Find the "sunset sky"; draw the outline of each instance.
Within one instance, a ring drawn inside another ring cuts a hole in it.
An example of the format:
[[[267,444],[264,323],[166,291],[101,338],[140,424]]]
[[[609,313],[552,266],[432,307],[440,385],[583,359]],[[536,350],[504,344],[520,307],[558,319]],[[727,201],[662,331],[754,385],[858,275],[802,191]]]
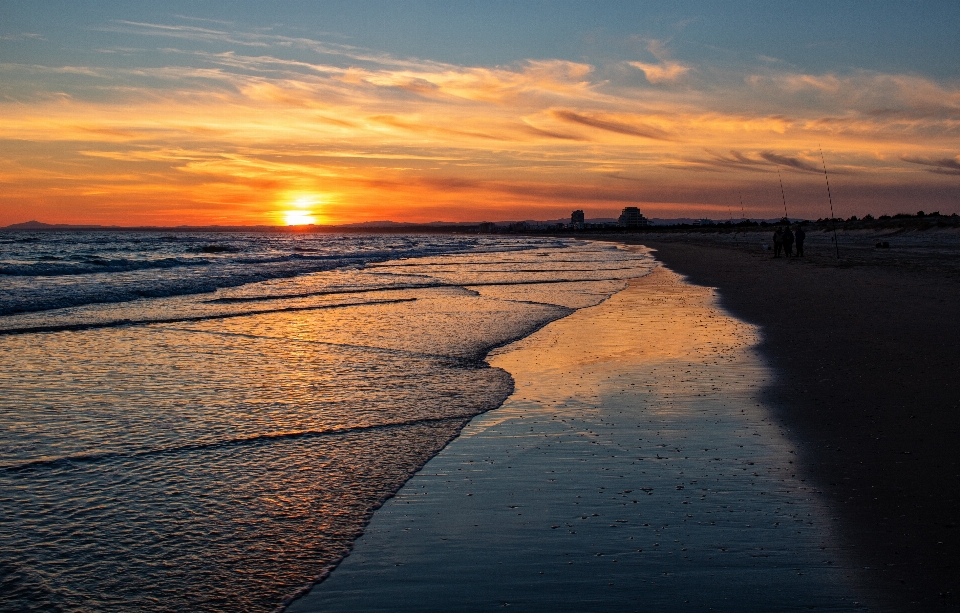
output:
[[[616,217],[624,206],[638,206],[647,217],[740,217],[741,203],[749,218],[783,215],[778,168],[790,217],[820,218],[829,215],[820,146],[828,169],[837,216],[925,211],[960,212],[960,4],[951,2],[427,2],[214,2],[169,0],[146,7],[127,2],[27,2],[0,0],[0,226],[25,221],[135,225],[332,223],[388,220],[412,222],[553,219],[583,208],[588,218]]]

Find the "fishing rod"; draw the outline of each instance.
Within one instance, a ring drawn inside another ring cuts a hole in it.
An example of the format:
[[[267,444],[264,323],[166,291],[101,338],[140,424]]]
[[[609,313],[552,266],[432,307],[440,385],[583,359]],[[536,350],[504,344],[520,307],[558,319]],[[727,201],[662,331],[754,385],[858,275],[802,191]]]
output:
[[[778,177],[780,184],[782,196],[785,215],[784,217],[789,224],[789,218],[787,213],[787,209],[785,199],[785,194],[783,186],[782,179],[780,174],[779,167],[777,164],[777,169]]]
[[[741,222],[746,221],[743,202],[742,195],[742,191],[741,193],[740,191],[739,196],[741,207]]]
[[[823,155],[822,148],[818,143],[818,147],[820,150],[821,156],[828,194],[828,199],[830,204],[831,220],[834,236],[837,260],[840,258],[839,251],[836,229],[835,217],[832,202],[832,198],[830,190],[829,181],[825,164],[824,156]]]
[[[733,225],[732,220],[732,209],[728,204],[728,210],[729,222],[732,226]],[[734,236],[735,240],[735,246],[738,246],[738,240],[737,236],[738,230],[735,226],[735,232]]]

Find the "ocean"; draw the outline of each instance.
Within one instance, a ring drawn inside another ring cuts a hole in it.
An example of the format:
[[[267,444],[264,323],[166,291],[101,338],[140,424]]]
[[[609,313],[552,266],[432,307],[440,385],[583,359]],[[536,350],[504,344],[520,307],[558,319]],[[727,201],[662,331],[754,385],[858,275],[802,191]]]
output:
[[[556,238],[443,235],[145,232],[0,232],[0,604],[0,611],[273,611],[344,557],[374,511],[477,415],[499,406],[514,391],[511,375],[486,363],[486,354],[578,309],[598,304],[655,267],[651,256],[610,244]]]

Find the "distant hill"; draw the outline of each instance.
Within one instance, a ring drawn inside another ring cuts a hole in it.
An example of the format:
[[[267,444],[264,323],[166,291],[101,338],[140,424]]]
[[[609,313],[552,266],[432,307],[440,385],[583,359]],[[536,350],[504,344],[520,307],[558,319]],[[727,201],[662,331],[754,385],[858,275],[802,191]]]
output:
[[[109,228],[118,226],[86,225],[60,224],[49,224],[41,222],[35,220],[27,221],[27,222],[12,224],[0,229],[7,230],[59,230]]]

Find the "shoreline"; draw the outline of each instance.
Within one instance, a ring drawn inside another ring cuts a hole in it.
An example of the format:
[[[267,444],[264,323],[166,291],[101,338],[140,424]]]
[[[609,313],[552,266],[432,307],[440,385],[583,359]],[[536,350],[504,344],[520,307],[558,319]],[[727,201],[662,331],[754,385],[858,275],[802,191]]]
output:
[[[832,519],[819,506],[817,493],[794,474],[793,448],[757,397],[757,382],[771,375],[754,353],[755,328],[730,317],[715,305],[714,290],[685,283],[662,266],[597,306],[579,310],[490,355],[490,366],[505,368],[516,379],[515,391],[501,407],[478,416],[376,513],[347,559],[324,581],[286,609],[290,611],[484,610],[490,606],[548,607],[552,610],[605,610],[643,603],[659,610],[688,610],[691,602],[721,610],[804,610],[811,604],[832,610],[861,610],[856,570],[833,535]]]
[[[674,240],[639,237],[628,242],[650,246],[656,258],[694,283],[718,288],[721,304],[733,314],[760,327],[763,340],[758,349],[779,375],[762,393],[799,447],[806,471],[829,499],[841,519],[843,536],[854,545],[868,582],[884,593],[891,606],[903,611],[956,607],[960,593],[960,466],[955,450],[960,431],[960,337],[956,320],[956,305],[960,303],[960,277],[955,272],[958,262],[943,261],[931,271],[923,261],[865,262],[850,257],[836,261],[817,253],[809,260],[773,260],[768,252],[685,237]]]
[[[352,541],[344,554],[325,565],[317,575],[299,587],[286,594],[273,613],[282,613],[293,610],[291,606],[309,594],[312,590],[326,581],[351,554],[357,542],[366,531],[370,523],[382,507],[390,502],[409,482],[415,476],[425,469],[426,465],[441,452],[459,439],[464,429],[469,427],[474,419],[494,412],[502,408],[506,398],[496,407],[482,412],[463,422],[441,446],[410,471],[408,479],[400,483],[370,508],[370,512],[357,533],[357,538]],[[489,362],[491,357],[515,344],[524,341],[552,324],[599,304],[575,306],[550,303],[550,305],[566,311],[553,318],[547,319],[524,331],[520,335],[502,340],[488,347],[482,356],[469,358],[469,360],[484,363],[487,367],[504,370]],[[604,296],[599,305],[628,288],[630,282],[642,277],[630,277],[621,280],[624,284],[623,288],[600,292]],[[513,284],[462,283],[458,284],[450,283],[448,287],[463,287],[473,291],[477,288],[508,286]],[[554,284],[578,283],[576,281],[555,281],[548,280],[539,282],[546,285]],[[593,242],[604,242],[623,247],[620,243],[613,241],[589,241]],[[602,279],[600,283],[615,281],[611,279]],[[627,251],[633,251],[637,248],[627,246]],[[658,266],[654,263],[648,275]],[[481,290],[477,296],[486,297]],[[584,284],[597,281],[584,280]],[[509,395],[516,391],[514,386]],[[442,288],[448,285],[437,285]]]

